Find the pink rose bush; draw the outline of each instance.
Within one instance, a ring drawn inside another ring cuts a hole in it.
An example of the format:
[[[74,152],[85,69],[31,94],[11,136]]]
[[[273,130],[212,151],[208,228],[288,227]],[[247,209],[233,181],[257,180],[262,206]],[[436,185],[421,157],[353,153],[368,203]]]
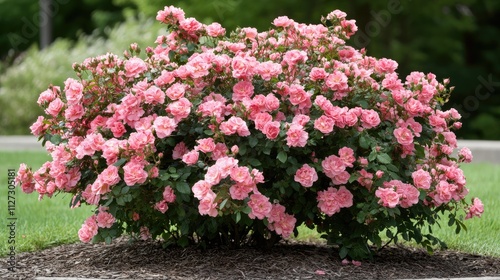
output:
[[[41,93],[37,103],[46,111],[31,127],[31,132],[42,140],[52,159],[37,170],[21,165],[16,179],[24,193],[37,192],[41,199],[62,192],[73,194],[72,207],[83,204],[96,205],[95,213],[84,222],[78,234],[83,242],[108,242],[124,233],[143,239],[160,239],[183,246],[199,243],[206,245],[227,244],[238,246],[244,244],[270,245],[297,232],[299,224],[314,227],[332,244],[339,246],[341,258],[361,259],[372,256],[369,244],[381,247],[380,233],[411,239],[428,247],[439,242],[433,235],[422,235],[421,227],[439,222],[437,213],[448,211],[454,217],[464,210],[468,219],[480,215],[485,211],[478,197],[467,203],[466,179],[458,164],[472,161],[470,150],[463,148],[456,159],[452,155],[457,146],[454,130],[461,126],[459,113],[453,109],[442,111],[442,105],[450,93],[446,80],[440,83],[432,73],[413,72],[402,78],[395,72],[399,64],[388,58],[377,59],[345,43],[357,30],[355,22],[347,19],[344,12],[333,11],[319,24],[302,24],[285,17],[276,18],[270,31],[259,32],[254,28],[237,29],[225,38],[226,30],[218,23],[206,25],[184,15],[181,9],[170,6],[158,12],[157,19],[168,26],[168,33],[157,38],[155,46],[146,48],[144,54],[135,43],[121,56],[109,54],[87,59],[73,67],[79,79],[67,79],[63,87],[53,86]],[[461,220],[453,218],[450,223],[462,228]]]

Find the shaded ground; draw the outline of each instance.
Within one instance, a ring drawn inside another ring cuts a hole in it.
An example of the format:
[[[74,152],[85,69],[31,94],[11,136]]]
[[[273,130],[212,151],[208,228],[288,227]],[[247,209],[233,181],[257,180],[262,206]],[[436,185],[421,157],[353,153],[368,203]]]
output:
[[[450,251],[437,252],[432,256],[420,249],[400,247],[388,247],[381,251],[373,262],[363,262],[361,266],[342,265],[335,250],[320,244],[307,244],[295,243],[281,244],[269,250],[249,249],[212,249],[204,251],[193,248],[182,249],[178,248],[162,249],[160,244],[152,242],[134,242],[120,241],[110,245],[71,244],[31,253],[17,254],[18,267],[16,273],[8,272],[6,258],[0,259],[0,278],[5,279],[32,279],[38,276],[99,278],[108,279],[364,279],[400,279],[444,277],[500,276],[500,258],[492,258]]]

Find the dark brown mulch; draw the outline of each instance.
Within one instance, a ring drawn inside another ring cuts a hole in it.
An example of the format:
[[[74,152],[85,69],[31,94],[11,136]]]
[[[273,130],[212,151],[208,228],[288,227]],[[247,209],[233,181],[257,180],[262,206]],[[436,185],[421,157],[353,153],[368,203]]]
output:
[[[51,277],[72,277],[114,279],[364,279],[406,279],[444,277],[500,276],[500,259],[451,251],[441,251],[431,255],[420,249],[401,247],[388,247],[381,251],[373,261],[365,261],[360,266],[342,265],[336,251],[330,247],[320,244],[288,243],[280,244],[268,250],[261,250],[253,248],[237,249],[211,249],[203,251],[193,248],[176,248],[162,249],[160,244],[152,242],[138,242],[132,243],[122,240],[110,245],[73,244],[60,246],[45,250],[31,253],[17,254],[18,267],[16,273],[8,272],[6,258],[0,259],[0,277],[4,279],[32,279],[38,276]]]

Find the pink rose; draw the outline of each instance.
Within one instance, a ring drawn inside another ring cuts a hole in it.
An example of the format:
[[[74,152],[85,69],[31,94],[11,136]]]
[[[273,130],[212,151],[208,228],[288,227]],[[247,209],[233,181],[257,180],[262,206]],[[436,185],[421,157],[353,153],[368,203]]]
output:
[[[263,129],[263,133],[265,134],[268,139],[272,140],[277,138],[280,132],[280,122],[276,121],[274,121],[266,123]]]
[[[179,28],[183,29],[184,30],[189,33],[193,33],[201,29],[202,29],[203,25],[194,18],[190,17],[179,21]]]
[[[472,153],[470,149],[466,147],[463,147],[459,152],[459,159],[464,162],[469,163],[472,161],[473,157]]]
[[[280,105],[280,103],[279,99],[272,93],[265,96],[265,107],[268,111],[272,112],[270,111],[278,110]]]
[[[186,98],[183,97],[178,100],[168,105],[166,111],[167,113],[171,113],[174,117],[175,121],[177,122],[188,117],[191,111],[192,103]]]
[[[380,119],[379,114],[375,111],[371,109],[369,110],[363,110],[361,116],[362,126],[367,129],[375,127],[379,125],[380,123]]]
[[[484,212],[484,206],[480,199],[478,198],[473,198],[472,200],[472,204],[469,208],[466,216],[465,219],[469,219],[473,217],[481,217],[481,216]]]
[[[47,129],[45,128],[49,125],[44,124],[44,122],[45,118],[42,116],[38,116],[36,122],[31,125],[30,128],[31,133],[35,136],[39,136]]]
[[[176,197],[176,196],[173,190],[170,186],[166,186],[162,194],[163,195],[163,199],[168,203],[173,203],[175,201]]]
[[[250,132],[245,121],[239,117],[232,116],[226,121],[221,123],[220,128],[222,133],[229,135],[236,133],[240,136],[244,137],[250,135]]]
[[[412,131],[405,127],[401,127],[396,129],[395,129],[393,133],[396,138],[397,142],[402,145],[409,145],[413,143],[413,136]]]
[[[55,99],[49,103],[49,105],[45,110],[46,113],[54,117],[58,117],[57,116],[64,106],[64,104],[61,100],[60,98],[57,98]]]
[[[288,130],[286,134],[287,134],[287,145],[290,147],[302,147],[306,146],[308,138],[308,133],[304,130],[302,126],[296,124],[292,124]]]
[[[331,118],[325,115],[323,115],[316,119],[314,123],[314,128],[325,134],[328,134],[332,132],[335,124],[335,121]]]
[[[413,172],[412,175],[413,182],[415,186],[416,187],[422,189],[429,189],[431,185],[432,179],[430,173],[422,169],[418,169],[418,170]]]
[[[172,158],[175,159],[182,159],[183,155],[189,151],[187,147],[184,142],[177,143],[173,150],[172,154]]]
[[[111,228],[112,226],[115,222],[115,217],[111,214],[107,212],[103,211],[100,211],[96,216],[96,220],[98,227],[103,228]]]
[[[332,180],[332,184],[335,185],[342,185],[347,183],[350,177],[350,175],[347,171],[343,171],[333,177]]]
[[[261,220],[263,219],[268,215],[272,208],[272,204],[269,202],[269,198],[261,194],[255,194],[255,193],[250,196],[250,201],[248,201],[248,205],[251,209],[251,213],[247,214],[251,219],[255,219],[256,218]]]
[[[216,145],[213,138],[202,138],[204,139],[199,139],[196,141],[198,144],[199,145],[195,146],[195,150],[198,150],[204,153],[206,153],[213,152],[214,150]]]
[[[170,136],[172,132],[174,132],[177,126],[177,124],[175,120],[169,117],[164,116],[160,116],[155,119],[153,123],[153,127],[155,130],[156,134],[158,138],[164,138]]]
[[[211,191],[211,185],[207,182],[203,180],[201,180],[197,182],[192,186],[192,192],[193,190],[194,197],[200,200],[207,195],[208,192]]]
[[[148,176],[148,174],[144,169],[144,163],[139,160],[135,160],[133,159],[125,164],[123,168],[124,172],[124,180],[127,186],[132,186],[136,184],[143,184],[146,180]]]
[[[147,69],[147,65],[141,58],[135,57],[133,57],[126,61],[125,65],[126,77],[131,78],[135,77],[140,74],[146,71]]]
[[[165,99],[165,94],[161,89],[156,86],[151,86],[145,91],[144,92],[145,103],[152,104],[163,104]]]
[[[294,21],[286,16],[281,16],[273,20],[273,25],[277,27],[286,27],[290,26],[294,24]]]
[[[249,98],[254,94],[254,87],[252,83],[248,81],[240,81],[233,86],[233,93],[232,97],[233,101],[240,101],[244,99]]]
[[[325,80],[325,85],[329,88],[334,91],[344,91],[348,89],[348,82],[347,84],[348,79],[346,75],[342,72],[337,70],[336,69],[333,73],[328,75]]]
[[[261,113],[257,113],[254,117],[255,128],[262,131],[267,123],[272,121],[272,117],[269,113],[263,112]]]
[[[48,89],[40,93],[40,94],[37,101],[37,104],[41,106],[42,105],[46,105],[44,104],[49,103],[52,101],[56,98],[56,95],[53,90],[49,89]]]
[[[306,187],[310,187],[312,186],[314,182],[318,180],[318,176],[315,169],[307,164],[304,164],[303,166],[296,171],[294,178],[295,181],[299,183],[303,186]]]
[[[333,155],[326,157],[322,162],[323,173],[330,178],[334,178],[337,175],[344,171],[346,167],[344,163],[340,157]]]
[[[213,201],[216,199],[216,194],[211,191],[210,191],[200,200],[198,208],[200,214],[203,215],[208,215],[212,217],[216,217],[218,214],[217,208],[217,203]]]
[[[258,68],[257,69],[257,73],[261,76],[263,80],[268,81],[272,79],[270,78],[276,77],[280,74],[282,73],[282,67],[280,64],[272,62],[273,61],[266,61],[261,63],[260,63]]]
[[[419,197],[420,193],[417,188],[416,188],[409,184],[402,183],[397,186],[396,191],[400,196],[400,203],[399,201],[400,206],[404,208],[408,208],[418,203],[419,201]]]
[[[186,153],[182,156],[182,161],[188,165],[192,165],[196,164],[199,158],[199,153],[197,150],[193,150]]]
[[[225,34],[226,30],[218,23],[215,22],[205,27],[205,29],[208,35],[212,37],[217,37],[222,36]]]
[[[73,105],[79,103],[83,96],[82,91],[83,93],[83,86],[80,82],[75,80],[71,78],[69,78],[64,82],[65,86],[64,90],[66,95],[66,98],[68,105]]]
[[[385,207],[394,208],[398,205],[400,197],[400,196],[394,189],[390,188],[378,188],[375,193],[375,194],[379,199],[378,203],[384,206]]]
[[[231,170],[230,174],[230,178],[234,181],[238,183],[243,183],[247,185],[252,184],[252,180],[249,169],[248,167],[233,167]]]
[[[167,211],[169,207],[168,206],[167,202],[164,200],[158,202],[154,205],[154,209],[162,213],[163,214]]]
[[[68,106],[64,113],[65,113],[65,118],[70,121],[74,121],[82,118],[82,117],[85,113],[83,106],[80,104],[76,104]]]
[[[309,75],[309,77],[312,81],[316,81],[325,79],[327,76],[327,74],[324,68],[313,67],[310,72]]]

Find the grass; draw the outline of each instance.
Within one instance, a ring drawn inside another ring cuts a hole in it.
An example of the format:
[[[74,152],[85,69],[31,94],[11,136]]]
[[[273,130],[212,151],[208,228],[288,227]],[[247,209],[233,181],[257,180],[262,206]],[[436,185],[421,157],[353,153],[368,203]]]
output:
[[[56,245],[78,241],[77,232],[83,222],[91,213],[90,208],[81,208],[70,210],[68,206],[71,196],[64,194],[49,199],[45,198],[39,202],[36,194],[27,195],[16,189],[16,215],[17,219],[16,236],[16,252],[39,250]],[[469,198],[480,197],[485,206],[485,212],[482,217],[464,221],[469,231],[456,235],[453,228],[448,227],[445,221],[442,228],[434,227],[434,234],[447,243],[450,249],[472,253],[500,257],[500,217],[496,214],[500,212],[500,191],[497,187],[497,183],[500,182],[500,165],[480,164],[467,164],[462,167],[466,175],[470,191]],[[7,220],[7,169],[18,169],[19,163],[23,162],[34,168],[41,166],[49,158],[44,152],[0,152],[0,182],[4,182],[0,191],[0,198],[4,224]],[[304,227],[300,227],[298,239],[304,241],[316,241],[320,238],[317,233]],[[8,252],[8,233],[5,229],[0,232],[0,256],[5,256]]]
[[[16,252],[32,251],[67,243],[78,242],[78,237],[77,232],[84,220],[92,214],[88,208],[69,209],[70,196],[66,194],[61,194],[50,199],[46,197],[38,202],[38,196],[34,193],[29,195],[22,193],[21,189],[16,189],[15,201],[16,233],[16,237],[15,242]],[[0,156],[1,160],[0,165],[0,182],[2,182],[0,193],[0,201],[3,224],[7,224],[7,173],[8,169],[17,169],[22,161],[32,167],[37,168],[50,158],[44,152],[7,152],[1,151]],[[5,256],[8,252],[10,244],[8,242],[9,233],[4,225],[0,234],[0,256]]]

